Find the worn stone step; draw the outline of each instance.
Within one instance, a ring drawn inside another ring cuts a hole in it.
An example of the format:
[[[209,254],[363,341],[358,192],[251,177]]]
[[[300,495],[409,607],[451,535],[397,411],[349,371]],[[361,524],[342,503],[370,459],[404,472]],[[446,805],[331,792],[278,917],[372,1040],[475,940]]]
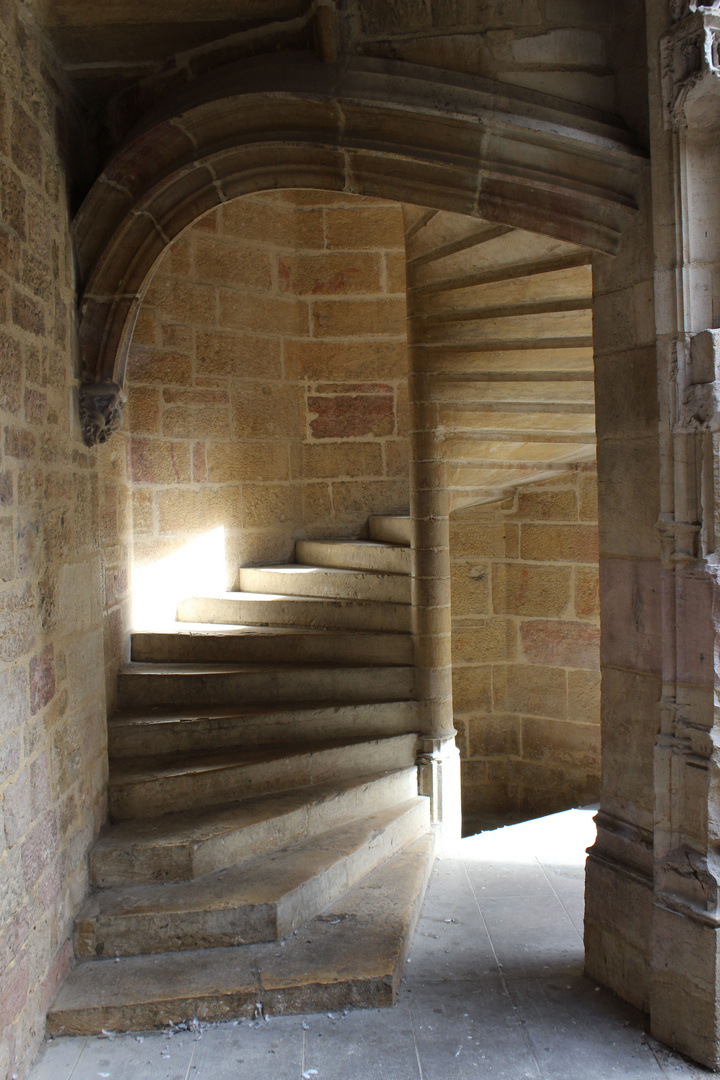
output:
[[[353,664],[405,665],[413,662],[412,640],[409,634],[353,631],[334,631],[297,628],[224,627],[220,630],[215,624],[177,624],[177,630],[166,632],[137,632],[132,635],[132,659],[139,662],[234,663],[344,663],[351,657]]]
[[[226,1020],[252,1014],[259,1003],[266,1015],[314,1012],[347,1008],[391,1006],[396,997],[402,970],[423,899],[433,855],[433,837],[426,835],[376,869],[281,946],[275,943],[129,957],[88,960],[76,966],[59,991],[49,1011],[47,1029],[52,1036],[154,1028],[196,1017],[201,1021]]]
[[[417,795],[417,770],[414,766],[394,771],[385,769],[370,774],[246,799],[223,806],[206,808],[106,826],[89,853],[90,880],[95,886],[104,888],[151,881],[182,881],[212,873],[381,809],[407,800]]]
[[[377,866],[429,828],[428,799],[418,797],[232,868],[189,882],[136,885],[93,893],[75,923],[75,955],[80,958],[129,955],[230,946],[281,939],[310,919]]]
[[[311,598],[239,592],[227,592],[201,597],[193,597],[181,600],[177,608],[177,619],[184,622],[222,623],[276,626],[289,626],[364,630],[368,631],[409,632],[411,628],[410,605],[345,599]]]
[[[371,540],[386,543],[403,545],[409,547],[411,543],[411,520],[409,516],[399,515],[373,515],[368,518],[368,535]]]
[[[415,701],[367,702],[340,704],[333,702],[287,703],[281,707],[239,706],[219,706],[191,709],[156,707],[150,710],[141,708],[117,714],[108,722],[108,748],[111,761],[117,758],[149,756],[170,752],[209,751],[232,747],[296,740],[332,738],[341,733],[345,737],[377,737],[418,730],[418,706]]]
[[[342,568],[398,574],[411,574],[411,553],[406,546],[399,544],[381,543],[369,540],[303,540],[295,542],[295,562],[306,565]]]
[[[116,821],[144,818],[191,809],[221,805],[235,799],[329,782],[338,778],[364,774],[383,769],[399,769],[413,765],[416,752],[416,736],[411,733],[376,739],[330,739],[313,743],[298,742],[205,753],[164,755],[155,758],[119,759],[114,763],[109,779],[109,805],[111,818]]]
[[[301,597],[315,597],[406,604],[410,604],[410,578],[406,575],[372,571],[291,564],[267,567],[244,568],[240,570],[238,584],[242,591],[267,594],[280,594]]]
[[[155,705],[190,704],[204,705],[297,702],[318,700],[359,701],[405,699],[413,696],[413,669],[407,666],[274,665],[149,664],[131,663],[118,674],[118,695],[121,708]]]

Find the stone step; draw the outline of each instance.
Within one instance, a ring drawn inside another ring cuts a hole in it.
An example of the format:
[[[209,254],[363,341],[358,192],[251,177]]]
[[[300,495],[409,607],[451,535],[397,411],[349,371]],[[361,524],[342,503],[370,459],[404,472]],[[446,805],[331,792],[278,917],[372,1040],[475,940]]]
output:
[[[409,516],[393,515],[373,515],[368,518],[368,535],[371,540],[391,544],[397,544],[409,547],[411,543],[411,520]]]
[[[228,592],[202,597],[192,597],[180,601],[177,610],[178,621],[189,622],[309,627],[409,633],[411,628],[410,605],[356,600],[299,597],[238,592]]]
[[[415,701],[400,701],[338,704],[334,702],[289,703],[277,708],[253,706],[220,706],[181,710],[177,708],[136,709],[115,715],[108,723],[108,751],[112,761],[118,758],[150,756],[169,752],[198,752],[295,740],[332,738],[340,733],[345,737],[379,737],[418,730],[418,706]]]
[[[95,892],[79,914],[75,928],[75,953],[78,958],[131,955],[232,946],[280,939],[308,921],[376,867],[429,829],[428,799],[418,797],[233,868],[189,882],[137,885]]]
[[[406,575],[371,571],[291,564],[281,566],[244,568],[239,571],[238,585],[242,591],[266,594],[282,594],[288,596],[325,598],[406,604],[410,604],[410,578]]]
[[[215,624],[179,624],[175,632],[137,632],[132,635],[132,660],[140,662],[167,663],[344,663],[350,655],[354,664],[412,665],[412,639],[408,634],[352,631],[316,631],[300,628],[223,627],[219,630]]]
[[[415,759],[417,737],[411,733],[375,739],[332,739],[310,743],[277,744],[211,753],[164,755],[152,758],[128,758],[115,760],[109,780],[109,809],[114,821],[134,820],[187,810],[221,805],[240,798],[325,783],[335,779],[389,769],[409,767]]]
[[[97,887],[104,888],[154,881],[185,881],[224,869],[267,852],[417,796],[417,770],[414,766],[395,771],[383,770],[371,774],[242,800],[236,803],[106,826],[90,852],[89,861],[91,882]]]
[[[305,565],[342,568],[398,574],[411,574],[411,554],[409,548],[401,544],[382,543],[369,540],[335,540],[321,541],[302,540],[295,543],[295,562]]]
[[[151,664],[132,663],[118,674],[119,708],[125,708],[180,704],[207,705],[296,702],[322,700],[350,701],[401,700],[413,697],[414,672],[410,666],[295,665]]]
[[[252,1014],[259,1004],[266,1015],[327,1011],[347,1008],[391,1006],[396,997],[402,970],[422,902],[433,857],[433,837],[428,834],[372,872],[281,946],[275,943],[129,957],[88,960],[75,966],[55,998],[48,1015],[47,1030],[53,1036],[155,1028],[197,1017],[199,1021],[229,1020]]]

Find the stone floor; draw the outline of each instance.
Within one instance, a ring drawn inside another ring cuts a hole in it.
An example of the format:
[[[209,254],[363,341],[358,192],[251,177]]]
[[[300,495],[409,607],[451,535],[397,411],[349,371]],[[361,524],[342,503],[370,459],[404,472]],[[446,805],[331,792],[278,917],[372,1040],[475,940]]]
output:
[[[649,1080],[662,1077],[695,1078],[712,1075],[661,1046],[646,1034],[643,1016],[582,975],[583,852],[595,837],[591,809],[571,811],[464,839],[456,850],[436,862],[396,1008],[389,1010],[267,1018],[177,1032],[92,1038],[62,1038],[46,1044],[27,1080],[355,1080],[580,1080]]]

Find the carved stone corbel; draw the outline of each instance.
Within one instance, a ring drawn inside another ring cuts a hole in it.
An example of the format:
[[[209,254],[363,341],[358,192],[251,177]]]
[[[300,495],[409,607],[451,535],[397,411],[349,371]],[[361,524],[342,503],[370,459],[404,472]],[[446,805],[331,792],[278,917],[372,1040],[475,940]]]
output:
[[[672,31],[661,39],[661,70],[664,106],[664,122],[666,128],[679,129],[688,125],[686,109],[689,99],[708,82],[710,90],[716,91],[720,82],[720,3],[702,5],[688,0],[677,0],[671,7],[671,13],[677,21]]]
[[[83,441],[89,448],[105,441],[122,426],[122,411],[128,396],[121,386],[114,382],[109,381],[96,383],[83,383],[79,389],[79,412]]]

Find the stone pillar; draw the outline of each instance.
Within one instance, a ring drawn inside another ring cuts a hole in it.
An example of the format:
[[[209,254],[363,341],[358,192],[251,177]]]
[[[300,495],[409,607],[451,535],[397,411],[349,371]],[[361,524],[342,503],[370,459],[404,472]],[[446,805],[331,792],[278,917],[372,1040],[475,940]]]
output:
[[[671,0],[667,7],[650,0],[647,5],[650,72],[655,278],[655,319],[660,411],[661,509],[658,524],[662,553],[662,690],[654,752],[653,904],[649,932],[649,1010],[653,1034],[709,1067],[720,1070],[720,716],[718,708],[720,637],[720,561],[717,548],[719,478],[718,433],[720,429],[720,333],[716,330],[720,301],[720,207],[716,189],[720,163],[720,13],[718,5],[691,0]]]
[[[419,780],[421,793],[430,796],[433,823],[444,840],[449,842],[460,837],[461,822],[459,753],[456,747],[452,701],[451,613],[449,535],[450,494],[445,481],[445,470],[436,442],[437,408],[432,399],[431,378],[418,370],[418,355],[411,348],[410,395],[411,429],[410,511],[412,526],[412,595],[416,682],[416,691],[420,706],[421,738],[419,761]]]

